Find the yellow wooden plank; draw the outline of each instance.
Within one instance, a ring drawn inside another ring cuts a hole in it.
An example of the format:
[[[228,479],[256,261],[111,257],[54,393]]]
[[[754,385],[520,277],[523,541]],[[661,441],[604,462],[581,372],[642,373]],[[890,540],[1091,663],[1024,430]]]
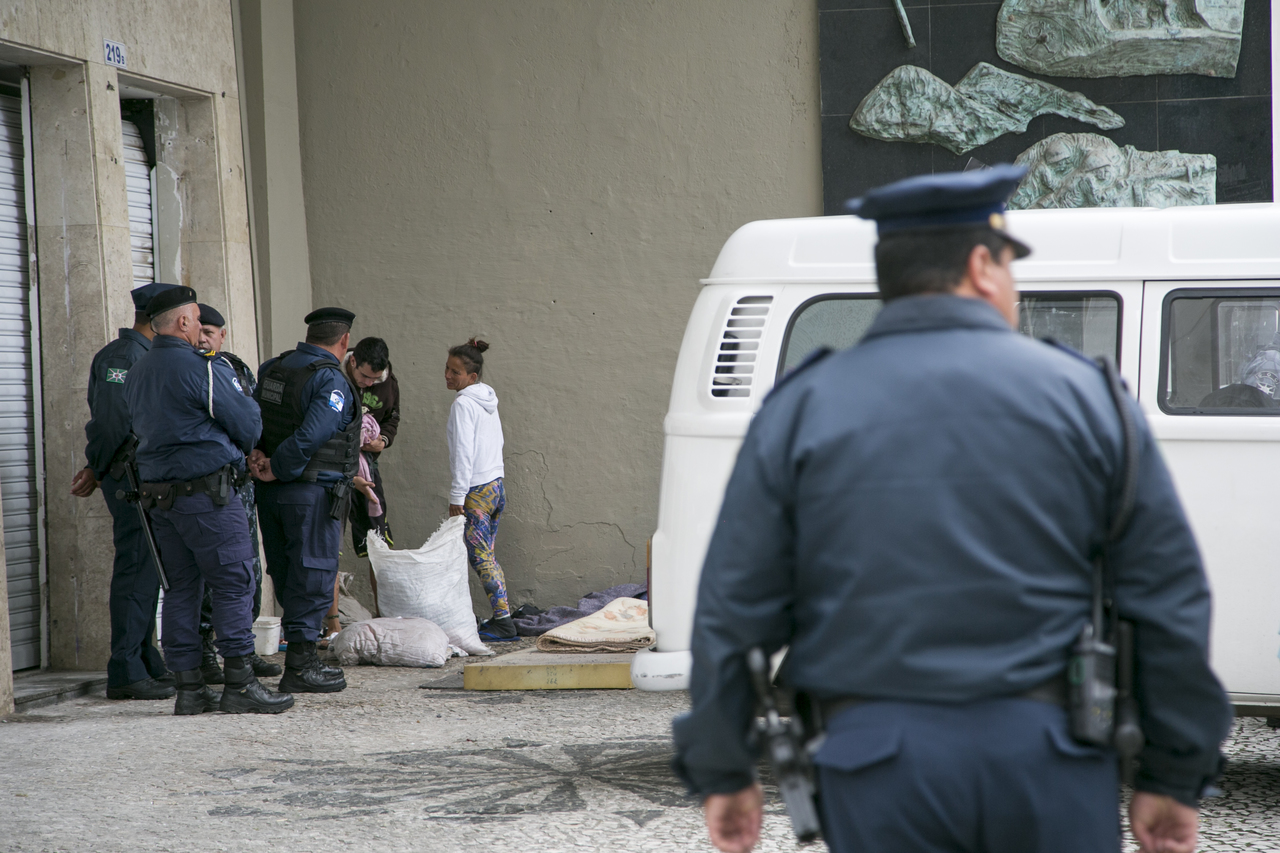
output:
[[[538,652],[533,650],[505,655],[493,660],[470,663],[463,667],[463,687],[468,690],[538,690],[561,689],[627,689],[633,687],[630,677],[631,654],[571,654]]]

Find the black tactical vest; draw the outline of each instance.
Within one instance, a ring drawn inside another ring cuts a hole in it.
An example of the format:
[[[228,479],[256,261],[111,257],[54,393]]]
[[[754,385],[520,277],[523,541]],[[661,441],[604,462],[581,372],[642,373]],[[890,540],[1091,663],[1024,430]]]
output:
[[[274,455],[278,446],[302,425],[305,415],[303,388],[315,372],[325,368],[340,370],[348,388],[353,415],[349,425],[331,437],[316,450],[298,481],[314,482],[319,471],[337,472],[345,477],[352,477],[358,469],[362,420],[359,409],[359,399],[341,367],[320,359],[298,368],[284,368],[283,359],[294,351],[283,353],[259,379],[259,400],[263,424],[262,450],[269,457]]]

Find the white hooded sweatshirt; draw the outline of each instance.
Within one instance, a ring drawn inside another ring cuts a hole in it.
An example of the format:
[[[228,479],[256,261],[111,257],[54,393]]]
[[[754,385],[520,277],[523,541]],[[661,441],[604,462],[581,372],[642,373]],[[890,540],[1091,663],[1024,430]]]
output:
[[[459,391],[451,407],[447,431],[452,477],[450,505],[463,505],[465,497],[470,488],[488,483],[504,476],[503,455],[503,433],[497,409],[498,401],[493,387],[478,382]]]

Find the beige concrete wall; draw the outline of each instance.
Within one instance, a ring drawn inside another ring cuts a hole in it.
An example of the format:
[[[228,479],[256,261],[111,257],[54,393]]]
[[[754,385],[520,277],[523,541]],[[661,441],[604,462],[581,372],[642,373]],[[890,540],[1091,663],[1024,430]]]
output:
[[[418,546],[444,515],[449,479],[444,427],[453,395],[442,386],[446,348],[478,333],[492,343],[486,377],[497,389],[505,429],[508,500],[497,547],[514,602],[566,603],[593,589],[644,578],[645,541],[655,527],[664,417],[679,342],[699,285],[726,237],[747,220],[821,213],[816,11],[813,0],[747,3],[730,0],[624,2],[568,0],[349,3],[342,0],[305,0],[294,4],[302,155],[314,305],[338,304],[358,312],[353,338],[376,334],[388,339],[404,400],[400,439],[383,457],[391,519],[399,547]]]
[[[259,326],[263,352],[267,358],[292,347],[306,335],[305,316],[311,309],[312,292],[300,156],[292,0],[237,0],[240,23],[246,123],[246,142],[249,151],[259,299]]]
[[[225,0],[24,0],[0,8],[0,57],[32,66],[31,81],[45,428],[50,663],[56,668],[95,669],[104,668],[110,647],[107,604],[112,556],[110,518],[100,496],[78,501],[66,492],[72,475],[84,465],[87,372],[94,353],[132,321],[130,256],[121,149],[119,95],[126,84],[163,94],[170,103],[159,158],[167,163],[182,197],[173,209],[182,252],[172,271],[231,319],[231,347],[250,362],[258,356],[231,9]],[[129,68],[122,72],[104,63],[103,38],[125,43]]]

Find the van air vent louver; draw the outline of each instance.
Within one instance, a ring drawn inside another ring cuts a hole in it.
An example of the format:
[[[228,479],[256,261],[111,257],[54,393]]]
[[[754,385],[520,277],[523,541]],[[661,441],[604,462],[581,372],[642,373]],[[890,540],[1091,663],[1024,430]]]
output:
[[[752,296],[739,299],[731,310],[720,339],[711,385],[711,395],[718,398],[733,397],[745,398],[751,396],[751,387],[756,368],[760,345],[773,297],[769,296]]]

